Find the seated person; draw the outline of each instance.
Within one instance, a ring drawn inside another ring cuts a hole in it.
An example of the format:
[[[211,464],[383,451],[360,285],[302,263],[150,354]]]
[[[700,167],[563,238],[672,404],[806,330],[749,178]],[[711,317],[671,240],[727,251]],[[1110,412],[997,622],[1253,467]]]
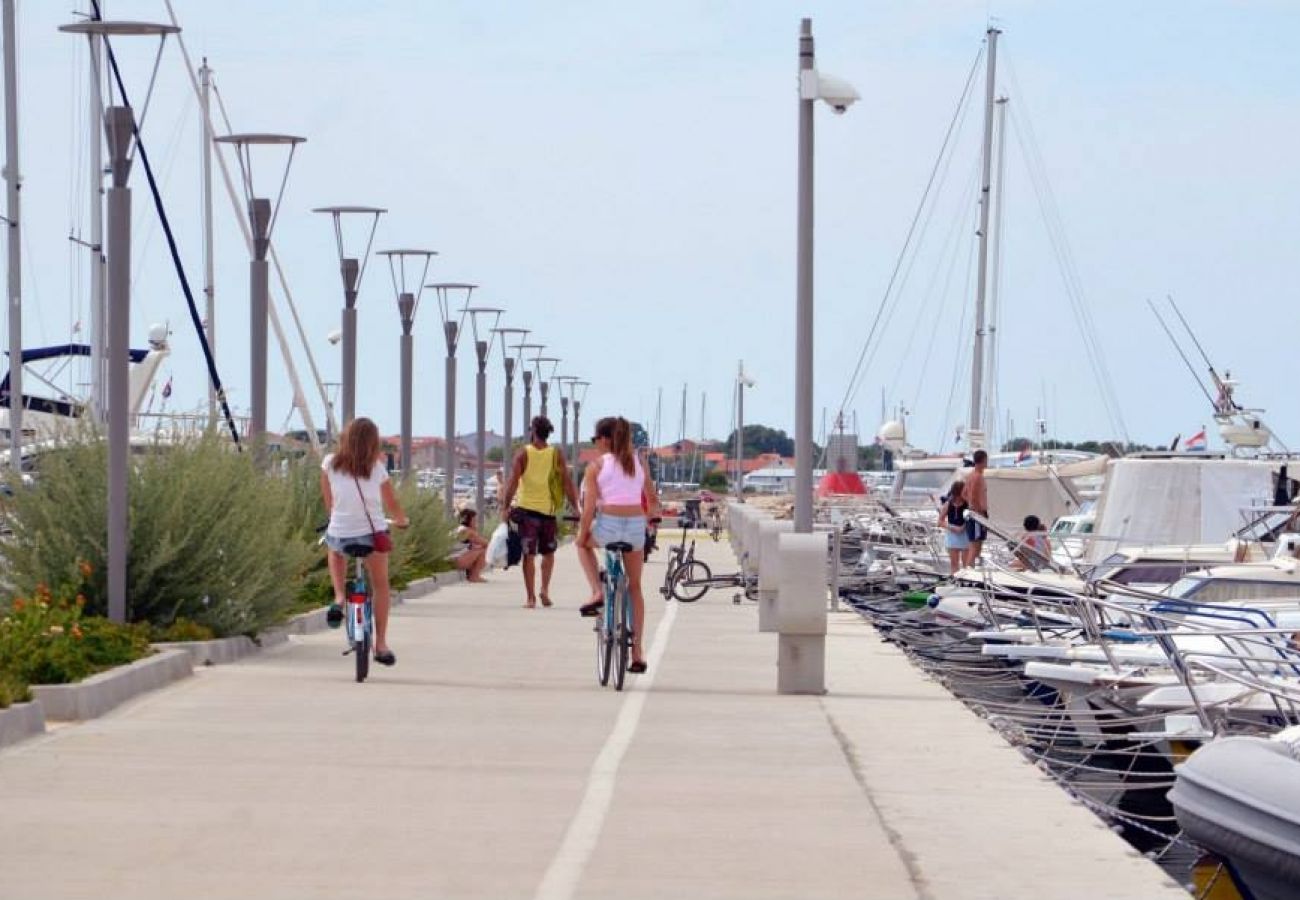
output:
[[[466,508],[459,513],[459,525],[456,531],[457,544],[452,556],[455,567],[467,572],[468,582],[486,582],[481,573],[485,567],[488,542],[475,528],[477,513],[474,509]]]
[[[1022,571],[1026,570],[1037,571],[1051,567],[1051,544],[1044,525],[1036,515],[1027,515],[1023,521],[1024,535],[1013,550],[1015,558],[1010,567]]]

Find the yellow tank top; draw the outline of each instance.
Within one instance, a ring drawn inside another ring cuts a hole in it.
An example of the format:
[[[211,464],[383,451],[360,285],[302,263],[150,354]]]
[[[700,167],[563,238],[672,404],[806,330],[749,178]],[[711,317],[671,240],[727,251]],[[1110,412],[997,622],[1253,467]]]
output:
[[[522,475],[516,503],[519,507],[546,515],[555,515],[555,510],[550,491],[550,477],[556,466],[555,448],[551,445],[540,450],[530,444],[525,446],[527,465]]]

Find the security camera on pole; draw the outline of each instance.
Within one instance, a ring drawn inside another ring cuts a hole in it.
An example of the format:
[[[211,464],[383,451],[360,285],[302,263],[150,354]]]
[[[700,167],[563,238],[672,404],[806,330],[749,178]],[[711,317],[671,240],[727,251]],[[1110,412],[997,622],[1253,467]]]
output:
[[[400,469],[403,479],[409,477],[411,470],[412,416],[413,408],[413,322],[425,284],[428,268],[437,251],[408,249],[382,251],[378,254],[387,258],[401,322],[400,355],[401,402],[400,423]],[[419,290],[411,291],[408,286],[407,261],[412,263],[412,272],[416,266],[421,268],[420,276],[415,282]]]
[[[796,346],[796,463],[794,529],[796,533],[812,533],[813,415],[813,354],[814,338],[813,273],[814,103],[821,98],[837,114],[843,114],[859,97],[857,90],[841,79],[820,73],[816,70],[811,18],[802,19],[799,47],[799,103]]]
[[[455,423],[456,351],[463,328],[464,308],[468,307],[470,298],[477,285],[466,283],[442,282],[426,285],[435,291],[445,336],[447,352],[445,367],[446,378],[445,391],[445,509],[447,518],[451,520],[455,516],[454,483],[457,465]]]
[[[466,307],[461,312],[469,317],[475,346],[477,363],[476,380],[476,442],[475,447],[476,467],[475,509],[482,517],[484,506],[484,493],[486,442],[486,367],[492,345],[490,338],[504,310],[496,307]],[[491,325],[479,324],[490,319]]]
[[[503,486],[507,484],[510,476],[513,450],[513,380],[516,369],[520,367],[521,352],[517,349],[520,345],[511,346],[509,342],[513,339],[523,340],[530,333],[530,329],[516,328],[498,328],[493,329],[493,335],[500,336],[505,375],[503,397],[503,449],[499,483]],[[517,351],[512,355],[512,348]]]
[[[108,436],[107,490],[107,570],[108,616],[113,622],[127,621],[127,562],[129,551],[128,479],[130,414],[129,385],[129,339],[131,276],[131,190],[127,187],[137,126],[132,108],[120,97],[121,105],[112,105],[113,85],[110,81],[103,125],[109,156],[109,169],[112,181],[106,197],[107,213],[107,314],[106,345]],[[167,35],[180,32],[177,26],[150,23],[91,20],[59,27],[61,32],[87,35],[92,43],[101,38],[117,74],[117,62],[108,38],[130,36],[158,36],[160,58]],[[10,414],[21,408],[21,386],[10,398]],[[6,19],[13,14],[6,4]],[[13,85],[7,78],[6,91]],[[145,110],[150,99],[146,94]]]
[[[356,304],[360,285],[368,259],[379,219],[387,210],[381,208],[364,206],[333,206],[317,208],[313,212],[330,215],[333,221],[339,266],[344,292],[344,304],[341,329],[343,362],[342,379],[342,424],[346,425],[355,415],[357,335],[357,319]],[[362,257],[349,256],[345,250],[344,229],[344,217],[370,218],[370,227]],[[332,409],[327,409],[327,429],[332,436],[337,430]]]
[[[240,165],[252,236],[252,257],[250,261],[250,414],[247,437],[256,442],[264,442],[266,432],[269,303],[269,279],[268,254],[273,230],[297,145],[305,141],[302,137],[270,133],[245,133],[217,137],[216,142],[234,146]],[[288,156],[274,206],[271,200],[256,196],[251,153],[254,147],[288,147]]]
[[[823,75],[816,71],[811,19],[801,21],[799,48],[799,101],[796,342],[796,460],[794,533],[770,535],[779,559],[775,612],[778,637],[778,689],[779,693],[819,694],[825,691],[826,567],[828,544],[825,534],[813,534],[812,483],[813,459],[813,197],[814,103],[821,98],[839,115],[858,99],[857,92],[843,80]],[[760,553],[760,565],[771,556],[766,552]]]

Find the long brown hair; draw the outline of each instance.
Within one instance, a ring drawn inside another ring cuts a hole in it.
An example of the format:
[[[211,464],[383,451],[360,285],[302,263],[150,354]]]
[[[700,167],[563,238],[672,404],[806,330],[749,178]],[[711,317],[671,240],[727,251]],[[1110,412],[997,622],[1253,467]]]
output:
[[[364,417],[357,417],[347,424],[339,437],[339,446],[330,465],[336,471],[341,471],[357,478],[368,478],[380,455],[380,445],[378,429],[373,421]]]
[[[634,476],[636,472],[636,464],[632,441],[630,424],[624,417],[604,417],[597,422],[595,433],[597,437],[608,439],[611,444],[611,451],[627,475]]]

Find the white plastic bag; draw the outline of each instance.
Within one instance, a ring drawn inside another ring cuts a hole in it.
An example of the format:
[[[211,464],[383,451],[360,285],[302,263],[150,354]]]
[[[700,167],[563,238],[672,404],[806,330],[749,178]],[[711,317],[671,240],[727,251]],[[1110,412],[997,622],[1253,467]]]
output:
[[[508,528],[505,522],[501,522],[494,530],[488,544],[486,556],[486,563],[489,568],[504,568],[508,560]]]

